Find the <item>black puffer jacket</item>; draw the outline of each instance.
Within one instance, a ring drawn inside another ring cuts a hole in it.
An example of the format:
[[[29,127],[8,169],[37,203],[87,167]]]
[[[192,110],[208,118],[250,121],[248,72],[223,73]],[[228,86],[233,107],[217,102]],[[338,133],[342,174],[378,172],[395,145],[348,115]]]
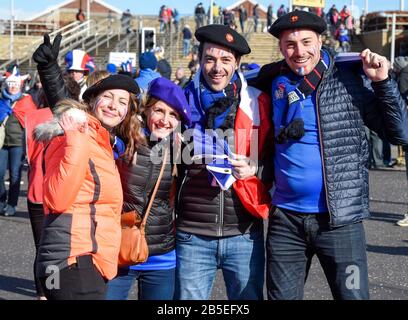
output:
[[[141,214],[144,213],[148,205],[151,193],[157,180],[161,167],[161,163],[154,165],[150,159],[151,147],[142,145],[138,148],[137,153],[132,163],[129,165],[122,159],[117,160],[117,164],[121,178],[124,200],[123,209],[125,212],[135,210]],[[170,203],[170,192],[172,181],[170,161],[166,166],[154,201],[146,225],[146,237],[149,249],[149,256],[163,254],[173,250],[175,246],[175,237],[174,209]]]
[[[389,79],[372,84],[363,74],[360,63],[343,65],[336,63],[332,60],[329,68],[325,73],[317,91],[318,124],[319,128],[322,153],[324,183],[326,191],[327,202],[330,214],[330,222],[332,227],[345,225],[359,221],[369,216],[368,164],[369,150],[363,124],[378,133],[380,137],[384,137],[391,143],[397,145],[408,143],[408,113],[407,108],[399,92],[396,82]],[[258,88],[265,88],[266,78],[272,79],[280,69],[283,61],[262,67],[259,78]],[[256,82],[251,84],[256,86]]]
[[[177,218],[177,228],[182,231],[199,235],[217,237],[232,236],[247,233],[253,230],[262,230],[264,220],[256,218],[246,211],[232,187],[224,192],[217,186],[211,186],[208,172],[204,164],[193,164],[185,167],[185,175],[182,181],[179,191],[177,206],[178,217]]]

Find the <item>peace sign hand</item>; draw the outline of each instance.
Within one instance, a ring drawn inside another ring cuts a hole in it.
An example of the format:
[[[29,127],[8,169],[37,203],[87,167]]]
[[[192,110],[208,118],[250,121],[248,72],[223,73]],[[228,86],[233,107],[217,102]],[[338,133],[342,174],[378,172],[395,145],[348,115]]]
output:
[[[56,62],[58,57],[62,36],[59,32],[54,39],[54,40],[53,44],[51,44],[49,35],[47,34],[44,35],[44,41],[36,50],[33,54],[33,60],[39,64],[40,65],[48,65],[54,62]]]

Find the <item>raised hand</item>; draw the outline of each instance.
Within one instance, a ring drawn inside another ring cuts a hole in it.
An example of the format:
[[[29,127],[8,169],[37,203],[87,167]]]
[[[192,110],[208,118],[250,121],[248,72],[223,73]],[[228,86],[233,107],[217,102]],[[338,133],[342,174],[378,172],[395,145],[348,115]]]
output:
[[[363,65],[363,69],[366,75],[371,81],[376,82],[384,80],[388,78],[388,63],[387,58],[376,53],[372,52],[368,49],[364,49],[360,55],[362,59]]]
[[[33,60],[37,63],[41,65],[47,65],[51,63],[56,62],[58,57],[62,36],[59,32],[55,38],[54,37],[54,42],[51,44],[49,35],[47,34],[44,35],[44,41],[36,50],[33,54]]]

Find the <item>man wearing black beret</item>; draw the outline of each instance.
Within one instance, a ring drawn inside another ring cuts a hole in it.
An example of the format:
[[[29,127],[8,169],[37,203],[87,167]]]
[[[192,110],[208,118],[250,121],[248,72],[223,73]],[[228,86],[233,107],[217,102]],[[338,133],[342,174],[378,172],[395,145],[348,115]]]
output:
[[[267,217],[270,207],[270,200],[268,189],[260,179],[263,167],[258,161],[268,149],[265,145],[271,128],[270,101],[267,95],[256,89],[248,86],[239,69],[241,56],[250,53],[250,49],[244,37],[227,26],[214,24],[198,28],[195,35],[200,44],[199,49],[200,69],[185,89],[185,94],[190,105],[192,113],[192,124],[190,134],[194,139],[191,145],[197,160],[188,159],[183,166],[177,209],[177,244],[176,299],[193,299],[208,300],[217,269],[222,269],[229,299],[263,299],[264,255],[263,218]],[[216,169],[222,169],[220,174]]]
[[[312,258],[316,254],[321,264],[332,292],[334,299],[369,299],[368,277],[365,236],[362,220],[369,217],[368,199],[368,165],[369,151],[364,129],[364,124],[392,143],[398,145],[408,143],[408,113],[395,82],[389,78],[386,58],[366,49],[354,57],[355,61],[346,63],[337,61],[330,51],[322,47],[321,34],[327,29],[324,20],[314,14],[302,11],[293,11],[277,19],[268,31],[279,40],[279,46],[284,60],[263,67],[259,75],[260,82],[265,84],[268,78],[273,78],[272,85],[268,89],[272,102],[275,142],[274,166],[275,188],[272,198],[272,205],[276,208],[269,218],[267,241],[267,290],[269,299],[302,299],[304,286]]]

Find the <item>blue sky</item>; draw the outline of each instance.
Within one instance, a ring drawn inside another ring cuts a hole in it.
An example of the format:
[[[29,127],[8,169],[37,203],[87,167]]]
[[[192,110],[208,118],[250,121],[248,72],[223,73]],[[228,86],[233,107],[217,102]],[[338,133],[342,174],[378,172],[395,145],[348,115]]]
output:
[[[173,8],[176,7],[180,13],[185,14],[191,13],[197,3],[201,1],[207,9],[211,0],[150,0],[146,1],[138,0],[105,0],[105,2],[114,6],[121,10],[125,10],[129,8],[133,14],[157,14],[159,8],[162,4],[167,5]],[[49,7],[54,6],[64,1],[58,0],[14,0],[14,3],[16,19],[20,20],[28,18],[35,14],[43,11]],[[369,12],[385,10],[398,10],[400,7],[400,0],[368,0],[368,6]],[[10,15],[10,4],[12,0],[0,0],[0,19],[9,19]],[[352,0],[326,0],[326,10],[334,3],[340,10],[345,3],[350,7]],[[272,2],[275,10],[281,4],[288,5],[289,1],[285,0],[270,1],[268,0],[259,0],[258,2],[266,7]],[[354,0],[356,13],[359,14],[365,5],[365,0]],[[236,2],[235,0],[215,0],[216,3],[224,7],[228,6]],[[86,8],[86,0],[82,0],[84,8]],[[408,1],[405,1],[406,8],[408,11]]]

